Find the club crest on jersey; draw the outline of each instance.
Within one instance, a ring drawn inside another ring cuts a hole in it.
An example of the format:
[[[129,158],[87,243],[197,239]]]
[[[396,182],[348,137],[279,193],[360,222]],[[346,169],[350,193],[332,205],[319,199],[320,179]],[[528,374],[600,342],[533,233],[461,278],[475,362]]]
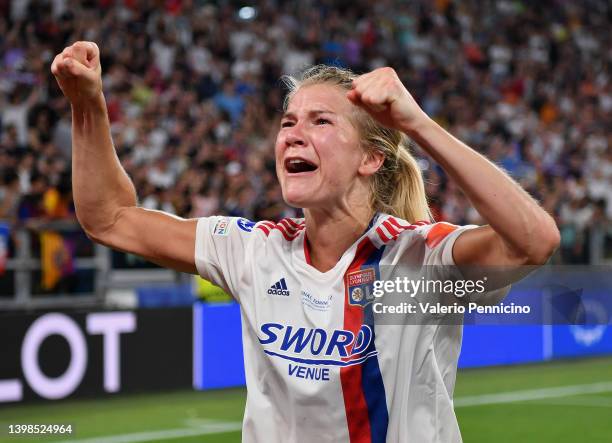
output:
[[[229,234],[230,224],[230,222],[228,218],[220,218],[216,223],[213,230],[213,235],[226,236]]]
[[[349,304],[352,305],[364,306],[371,302],[374,298],[373,293],[373,283],[376,278],[375,268],[369,267],[349,273],[346,278],[346,284],[348,291]]]

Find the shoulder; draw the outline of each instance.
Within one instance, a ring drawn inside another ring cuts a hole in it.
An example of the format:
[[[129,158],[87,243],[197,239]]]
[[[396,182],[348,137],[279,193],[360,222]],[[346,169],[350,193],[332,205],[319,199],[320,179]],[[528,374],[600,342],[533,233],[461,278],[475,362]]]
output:
[[[253,228],[261,231],[266,235],[264,236],[274,238],[277,237],[290,242],[294,240],[304,231],[305,227],[304,219],[290,218],[284,218],[277,222],[267,221],[266,220],[253,223]]]
[[[446,222],[432,222],[424,220],[416,221],[412,223],[398,217],[382,213],[372,228],[371,234],[375,242],[381,245],[391,245],[395,243],[402,243],[416,240],[426,242],[427,246],[433,247],[448,235],[460,227]]]
[[[455,236],[464,230],[471,228],[468,226],[461,226],[442,221],[443,222],[430,223],[420,226],[416,231],[424,240],[426,245],[430,248],[434,248],[451,236]]]
[[[397,217],[385,214],[380,216],[370,233],[370,237],[377,247],[381,247],[385,246],[387,250],[398,250],[413,249],[431,250],[441,248],[454,241],[463,231],[477,226],[462,226],[444,222],[417,221],[412,223]]]
[[[403,249],[412,244],[412,240],[416,238],[414,234],[416,230],[426,222],[411,223],[398,217],[387,214],[379,214],[367,234],[369,241],[375,248],[384,250],[387,257],[393,251],[395,252],[392,255],[396,255],[398,249]]]
[[[258,238],[265,239],[291,241],[298,237],[305,227],[303,219],[286,218],[276,222],[266,220],[260,221],[254,221],[244,218],[224,216],[212,216],[198,219],[198,225],[199,235],[210,236],[221,239],[226,238],[234,238],[238,237],[245,240]]]

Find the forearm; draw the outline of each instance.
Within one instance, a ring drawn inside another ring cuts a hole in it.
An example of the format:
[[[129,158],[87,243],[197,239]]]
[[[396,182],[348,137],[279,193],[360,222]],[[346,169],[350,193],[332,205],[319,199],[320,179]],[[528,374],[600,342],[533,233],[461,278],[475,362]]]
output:
[[[122,207],[135,206],[137,201],[134,186],[119,161],[113,145],[104,97],[101,93],[98,99],[88,101],[84,104],[72,104],[72,172],[73,194],[77,216],[85,231],[94,237],[108,230],[114,223]]]
[[[501,237],[512,253],[525,257],[525,262],[537,262],[548,257],[558,241],[558,231],[553,220],[526,191],[506,174],[487,159],[454,137],[429,118],[424,118],[415,128],[406,132],[412,138],[431,156],[461,188],[475,208],[496,233]]]

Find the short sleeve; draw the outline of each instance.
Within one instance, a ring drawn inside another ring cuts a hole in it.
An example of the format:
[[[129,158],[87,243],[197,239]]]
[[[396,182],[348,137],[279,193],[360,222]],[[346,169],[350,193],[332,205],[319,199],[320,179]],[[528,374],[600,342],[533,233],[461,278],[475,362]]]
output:
[[[461,233],[479,226],[474,225],[459,226],[444,222],[438,222],[438,223],[422,226],[417,230],[425,238],[425,251],[423,265],[451,266],[455,266],[453,255],[453,247],[456,240]]]
[[[240,218],[213,216],[198,219],[196,231],[195,262],[199,275],[203,278],[212,282],[237,298],[240,279],[246,268],[247,264],[246,258],[249,245],[254,239],[256,233],[252,232],[254,223]]]
[[[464,278],[461,272],[456,266],[453,256],[453,249],[456,239],[464,232],[479,227],[476,225],[471,225],[459,226],[444,222],[440,222],[434,224],[423,226],[419,228],[419,232],[425,238],[425,251],[423,265],[426,265],[434,278],[443,279],[462,279]],[[473,301],[479,304],[495,304],[501,301],[509,292],[510,285],[497,289],[488,291],[473,297],[468,296],[469,301]]]

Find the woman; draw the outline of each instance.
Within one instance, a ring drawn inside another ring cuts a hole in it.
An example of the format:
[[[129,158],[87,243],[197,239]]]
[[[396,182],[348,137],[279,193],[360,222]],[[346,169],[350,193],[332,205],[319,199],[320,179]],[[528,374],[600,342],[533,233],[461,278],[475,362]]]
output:
[[[65,49],[54,61],[51,69],[73,109],[73,186],[78,219],[89,236],[97,242],[146,257],[159,264],[185,272],[198,273],[229,290],[241,304],[248,396],[243,428],[243,441],[353,441],[457,441],[461,439],[451,401],[462,327],[432,322],[413,326],[381,325],[368,296],[374,279],[380,278],[380,265],[492,265],[510,267],[544,263],[559,243],[559,233],[552,219],[521,188],[494,165],[442,129],[421,110],[391,68],[382,68],[358,77],[334,68],[320,67],[310,70],[301,82],[293,81],[275,145],[277,173],[286,203],[304,209],[305,219],[253,223],[243,219],[220,217],[185,220],[155,211],[138,208],[134,188],[119,162],[113,148],[102,89],[99,51],[95,43],[79,42]],[[480,227],[458,227],[443,223],[417,222],[429,218],[420,171],[402,143],[405,134],[418,143],[461,187],[488,225]]]

